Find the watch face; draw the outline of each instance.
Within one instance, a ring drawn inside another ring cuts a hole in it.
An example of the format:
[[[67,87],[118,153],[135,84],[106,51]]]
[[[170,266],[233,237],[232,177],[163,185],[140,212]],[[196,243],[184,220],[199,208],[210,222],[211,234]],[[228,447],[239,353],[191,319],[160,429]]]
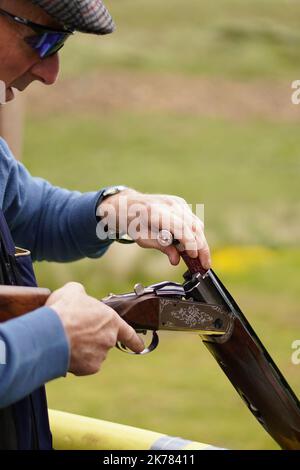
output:
[[[106,196],[111,195],[113,195],[117,193],[118,191],[118,189],[116,188],[112,188],[108,190],[105,194]]]
[[[124,186],[116,186],[114,187],[109,188],[103,193],[104,197],[110,196],[116,194],[125,189],[128,189]]]

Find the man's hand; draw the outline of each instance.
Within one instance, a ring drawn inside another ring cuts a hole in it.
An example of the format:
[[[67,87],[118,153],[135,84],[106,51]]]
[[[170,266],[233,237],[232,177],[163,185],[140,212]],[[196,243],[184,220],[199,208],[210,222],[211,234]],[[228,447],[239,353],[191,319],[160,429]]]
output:
[[[98,205],[97,213],[108,226],[109,232],[124,231],[142,247],[147,248],[154,248],[159,250],[166,254],[173,265],[177,265],[180,260],[179,250],[185,250],[191,258],[199,258],[204,269],[211,268],[210,251],[204,233],[204,224],[191,210],[189,206],[185,200],[176,196],[143,194],[131,189],[127,189],[115,195],[108,197]],[[157,238],[161,230],[168,230],[180,244],[178,247],[172,246],[163,246]]]
[[[105,359],[108,351],[116,345],[117,341],[121,342],[134,352],[142,352],[144,348],[144,344],[133,328],[123,321],[115,311],[100,301],[87,295],[83,286],[80,283],[70,282],[63,287],[53,292],[47,301],[46,305],[56,311],[60,318],[65,329],[70,345],[70,362],[69,371],[77,375],[88,375],[93,374],[99,371],[102,363]]]

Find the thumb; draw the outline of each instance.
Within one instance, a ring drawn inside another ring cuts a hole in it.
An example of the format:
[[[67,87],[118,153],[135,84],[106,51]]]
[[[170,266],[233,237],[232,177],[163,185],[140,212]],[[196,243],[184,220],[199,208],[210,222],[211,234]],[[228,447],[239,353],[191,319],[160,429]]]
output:
[[[175,246],[169,246],[167,247],[160,247],[161,251],[167,255],[171,264],[174,265],[178,265],[180,261],[180,255],[178,251]]]

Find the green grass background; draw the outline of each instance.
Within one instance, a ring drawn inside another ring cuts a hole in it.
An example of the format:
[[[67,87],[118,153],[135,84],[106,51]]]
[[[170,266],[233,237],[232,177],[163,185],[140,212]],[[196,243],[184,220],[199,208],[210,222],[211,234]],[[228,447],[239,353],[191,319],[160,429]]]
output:
[[[242,308],[296,391],[300,395],[300,368],[291,364],[291,342],[300,337],[299,286],[299,124],[249,119],[242,122],[164,113],[160,111],[136,113],[132,109],[111,112],[99,110],[99,115],[61,114],[45,113],[43,119],[32,114],[29,107],[26,129],[24,162],[33,174],[45,177],[55,184],[85,191],[116,183],[123,183],[143,191],[178,194],[192,204],[204,203],[207,234],[216,260],[214,267]],[[300,75],[300,4],[295,0],[253,0],[183,1],[173,0],[123,0],[119,2],[106,1],[118,24],[117,33],[110,37],[96,38],[79,35],[69,42],[62,54],[62,79],[89,73],[94,70],[141,70],[159,74],[167,72],[243,80],[263,79],[272,86],[273,80],[285,80],[288,88]],[[49,405],[54,408],[150,429],[231,448],[271,449],[277,447],[255,421],[198,338],[177,334],[162,334],[160,348],[148,357],[131,357],[112,350],[100,374],[92,377],[60,379],[48,385]],[[113,248],[101,260],[84,260],[71,264],[40,263],[36,266],[39,283],[53,289],[70,280],[83,282],[89,293],[101,298],[111,291],[118,293],[130,290],[137,281],[148,283],[166,279],[180,280],[185,266],[172,268],[160,253],[124,246],[118,250]],[[244,248],[232,253],[232,264],[239,262],[240,269],[232,270],[230,260],[223,264],[224,248],[229,245]],[[267,256],[254,251],[250,262],[247,246],[264,246]]]
[[[66,73],[71,74],[82,73],[82,65],[86,69],[94,69],[100,66],[121,67],[128,69],[154,70],[158,72],[169,71],[197,74],[212,74],[218,76],[241,77],[247,80],[257,77],[264,77],[272,79],[289,76],[298,72],[298,65],[300,41],[299,19],[300,15],[300,6],[298,0],[253,0],[246,2],[239,0],[219,0],[212,2],[205,0],[188,0],[184,2],[180,0],[154,0],[150,2],[146,0],[126,0],[118,1],[108,0],[106,3],[113,15],[117,25],[117,33],[113,36],[102,37],[97,44],[87,36],[83,38],[79,36],[67,46],[69,58],[66,62]],[[78,49],[85,47],[84,54],[78,58]]]

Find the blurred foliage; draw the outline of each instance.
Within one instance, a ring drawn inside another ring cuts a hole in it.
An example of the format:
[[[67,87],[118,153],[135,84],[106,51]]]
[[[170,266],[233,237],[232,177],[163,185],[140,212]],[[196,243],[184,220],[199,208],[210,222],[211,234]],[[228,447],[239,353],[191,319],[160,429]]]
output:
[[[298,152],[299,130],[298,125],[263,122],[252,122],[234,123],[227,121],[200,118],[189,116],[153,114],[141,116],[129,113],[109,113],[102,117],[65,115],[46,117],[38,122],[30,120],[27,135],[26,164],[33,173],[43,175],[55,184],[81,190],[90,190],[111,184],[125,184],[142,191],[151,192],[177,194],[185,198],[195,209],[197,204],[204,203],[208,237],[213,244],[254,243],[276,245],[283,243],[299,243],[300,237],[299,220],[295,215],[299,209],[299,159]],[[47,135],[55,137],[55,142],[51,143]],[[43,148],[43,159],[39,150]]]
[[[154,0],[150,2],[146,0],[128,0],[116,1],[108,0],[106,3],[112,13],[117,25],[117,30],[113,35],[101,38],[97,42],[93,37],[79,35],[70,41],[63,52],[65,62],[64,71],[67,76],[81,73],[82,69],[89,70],[105,66],[130,69],[140,69],[161,72],[166,71],[242,78],[248,80],[254,77],[267,77],[272,80],[297,74],[299,69],[300,31],[300,3],[296,0],[252,0],[248,2],[241,0],[219,0],[215,2],[204,0],[189,0],[185,2],[178,0]]]

